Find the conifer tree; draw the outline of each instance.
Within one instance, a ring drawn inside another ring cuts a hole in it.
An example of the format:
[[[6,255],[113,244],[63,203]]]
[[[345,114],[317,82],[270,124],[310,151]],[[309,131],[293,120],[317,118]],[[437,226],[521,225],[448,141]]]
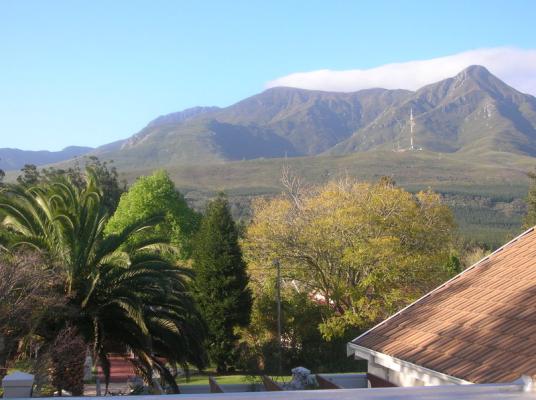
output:
[[[249,322],[252,302],[251,292],[248,286],[248,279],[246,267],[238,241],[238,233],[237,228],[232,218],[226,196],[220,195],[217,199],[209,203],[194,244],[193,259],[193,266],[196,274],[195,279],[195,294],[198,304],[207,324],[209,333],[207,344],[207,349],[212,361],[216,365],[218,372],[228,371],[235,361],[237,336],[234,328],[246,326]]]

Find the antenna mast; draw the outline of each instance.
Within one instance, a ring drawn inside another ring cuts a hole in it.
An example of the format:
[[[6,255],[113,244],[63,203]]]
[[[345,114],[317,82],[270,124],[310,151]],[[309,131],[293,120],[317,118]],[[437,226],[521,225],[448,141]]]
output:
[[[414,120],[412,108],[410,110],[410,149],[411,151],[415,150],[414,143],[414,132],[415,122]]]

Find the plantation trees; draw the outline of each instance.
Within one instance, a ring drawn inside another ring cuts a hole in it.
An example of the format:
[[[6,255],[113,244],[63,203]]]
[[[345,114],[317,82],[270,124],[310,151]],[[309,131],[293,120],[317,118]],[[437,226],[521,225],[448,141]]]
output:
[[[271,267],[273,259],[279,259],[283,268],[283,279],[296,290],[307,293],[318,301],[329,306],[320,329],[326,339],[341,336],[349,328],[363,329],[384,318],[437,285],[448,277],[449,269],[444,267],[449,257],[453,224],[453,218],[448,208],[442,205],[437,194],[427,191],[414,195],[396,186],[387,178],[376,184],[349,182],[332,182],[322,187],[307,190],[297,185],[290,185],[288,194],[271,200],[258,200],[253,206],[253,220],[247,231],[243,245],[254,279],[264,281],[275,273]]]
[[[195,296],[209,329],[208,344],[208,351],[219,372],[224,372],[234,365],[237,336],[234,328],[247,325],[249,321],[252,301],[250,292],[248,288],[248,277],[246,273],[246,268],[238,242],[238,233],[234,222],[230,213],[227,200],[221,196],[209,203],[194,244],[193,259],[193,268],[195,272]]]
[[[91,169],[98,180],[102,193],[102,203],[109,213],[113,213],[117,206],[120,196],[124,191],[126,186],[124,182],[120,182],[118,173],[115,167],[109,165],[113,162],[102,161],[96,156],[84,157],[85,167]],[[22,185],[28,187],[34,186],[41,183],[42,184],[54,182],[59,178],[68,178],[71,183],[79,188],[83,187],[85,183],[84,172],[81,168],[78,159],[72,167],[65,169],[50,167],[39,170],[37,166],[32,164],[25,164],[21,170],[21,174],[17,178],[17,182]]]

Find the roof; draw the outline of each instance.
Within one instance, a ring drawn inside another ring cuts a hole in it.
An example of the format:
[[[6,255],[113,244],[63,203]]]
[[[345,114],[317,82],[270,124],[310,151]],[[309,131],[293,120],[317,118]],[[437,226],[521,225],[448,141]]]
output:
[[[438,372],[474,383],[493,383],[514,381],[522,375],[536,376],[536,229],[532,228],[460,274],[354,340],[350,343]]]

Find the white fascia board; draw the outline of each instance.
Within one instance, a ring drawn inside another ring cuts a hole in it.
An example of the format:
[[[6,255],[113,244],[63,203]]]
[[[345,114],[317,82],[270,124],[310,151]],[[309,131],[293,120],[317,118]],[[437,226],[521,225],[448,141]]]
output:
[[[402,367],[408,367],[418,372],[427,374],[452,383],[454,384],[461,385],[473,384],[473,382],[468,381],[458,378],[411,363],[364,347],[356,345],[352,343],[348,343],[347,348],[349,352],[351,348],[357,357],[365,359],[369,361],[373,358],[376,363],[394,371],[400,371]]]

